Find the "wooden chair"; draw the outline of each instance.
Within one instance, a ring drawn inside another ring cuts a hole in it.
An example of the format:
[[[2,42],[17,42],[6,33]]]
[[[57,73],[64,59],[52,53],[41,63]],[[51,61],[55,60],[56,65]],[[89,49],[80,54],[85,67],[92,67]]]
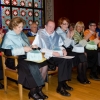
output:
[[[47,92],[48,90],[48,89],[49,85],[48,87],[49,80],[51,77],[51,75],[56,74],[58,71],[58,67],[56,67],[56,70],[52,71],[48,71],[48,82],[45,83],[45,88]]]
[[[5,65],[5,61],[7,58],[11,58],[15,60],[15,65],[16,67],[18,63],[17,62],[18,57],[16,56],[17,57],[13,56],[8,56],[4,55],[3,51],[2,54],[2,62],[3,68],[4,82],[4,89],[7,94],[7,77],[12,78],[10,79],[18,80],[18,75],[17,70],[13,70],[6,67],[8,66]],[[20,84],[18,84],[19,91],[19,95],[20,99],[18,100],[23,100],[23,94],[22,85]]]
[[[34,41],[35,37],[36,36],[31,36],[33,37],[28,37],[28,39],[30,43],[31,45],[33,41]]]

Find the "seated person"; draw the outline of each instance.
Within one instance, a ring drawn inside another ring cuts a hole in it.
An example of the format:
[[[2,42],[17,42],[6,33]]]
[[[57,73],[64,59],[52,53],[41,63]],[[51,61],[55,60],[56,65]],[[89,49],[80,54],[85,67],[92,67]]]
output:
[[[34,21],[30,26],[30,30],[27,34],[27,36],[30,36],[28,37],[32,36],[36,36],[37,34],[38,26]]]
[[[23,33],[22,32],[24,24],[25,26],[25,21],[20,17],[16,17],[12,19],[11,20],[9,25],[9,29],[5,36],[3,41],[2,46],[1,46],[4,51],[4,53],[8,56],[12,55],[14,56],[18,56],[18,66],[17,64],[18,71],[18,75],[19,75],[18,79],[18,83],[19,83],[28,88],[29,90],[30,88],[30,91],[28,95],[29,97],[30,99],[30,97],[36,100],[40,100],[39,99],[43,100],[49,97],[47,96],[42,92],[42,88],[44,84],[44,81],[46,77],[47,71],[47,65],[46,61],[42,62],[43,63],[38,64],[34,62],[23,60],[26,59],[26,54],[32,50],[32,48],[31,48],[26,35]],[[8,67],[10,68],[11,63],[14,67],[12,60],[10,58],[7,63],[6,61],[7,68]],[[43,69],[43,75],[42,74],[39,69],[43,68],[41,69]],[[44,75],[45,75],[46,76],[42,76]],[[10,62],[10,66],[9,64]]]
[[[56,91],[58,91],[56,92],[64,96],[70,96],[71,94],[65,90],[73,90],[73,88],[67,85],[66,81],[71,80],[71,76],[72,64],[72,59],[70,59],[58,58],[61,56],[66,56],[67,54],[66,50],[62,47],[61,47],[63,44],[63,42],[61,38],[54,30],[55,26],[55,22],[51,20],[50,20],[45,24],[45,28],[44,29],[40,29],[38,32],[36,37],[32,44],[34,47],[35,45],[41,48],[42,51],[44,48],[45,55],[48,59],[48,61],[53,61],[56,65],[58,68],[58,86]],[[50,56],[50,60],[49,58]]]
[[[94,80],[100,80],[100,79],[97,75],[97,71],[98,57],[98,51],[96,50],[89,50],[87,48],[85,52],[87,53],[87,56],[88,66],[90,69],[90,78],[92,78]],[[96,31],[96,22],[94,21],[90,21],[88,25],[89,29],[86,29],[84,32],[84,38],[88,41],[95,41],[97,45],[100,41],[99,39],[98,41],[98,35]]]
[[[65,48],[67,52],[67,55],[71,56],[75,56],[73,59],[73,66],[78,66],[79,62],[77,55],[78,54],[76,54],[72,52],[72,48],[75,44],[74,40],[72,39],[73,33],[71,32],[70,31],[68,27],[70,23],[70,20],[69,19],[65,17],[61,17],[58,21],[58,26],[56,30],[57,34],[60,35],[61,39],[62,38],[64,45],[63,45]]]
[[[69,31],[72,32],[74,30],[75,24],[76,23],[70,23],[69,26]]]
[[[83,53],[77,53],[79,57],[80,61],[79,65],[77,69],[78,73],[77,80],[82,83],[84,82],[88,84],[92,83],[87,79],[86,71],[87,73],[87,66],[88,68],[87,63],[87,58],[85,54],[85,52]],[[80,44],[78,43],[83,39],[84,39],[83,35],[84,31],[84,27],[85,27],[83,22],[82,21],[78,21],[75,25],[75,27],[73,32],[74,32],[73,38],[76,44]]]

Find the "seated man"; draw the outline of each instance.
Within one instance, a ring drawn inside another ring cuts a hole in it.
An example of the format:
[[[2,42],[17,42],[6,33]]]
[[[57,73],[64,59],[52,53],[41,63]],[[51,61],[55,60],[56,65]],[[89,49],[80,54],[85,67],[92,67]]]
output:
[[[53,61],[56,65],[57,67],[58,65],[58,82],[57,93],[59,93],[64,96],[69,96],[72,95],[65,90],[73,90],[73,88],[67,85],[66,82],[66,81],[71,80],[71,76],[72,64],[72,59],[68,59],[60,58],[60,56],[66,56],[67,54],[66,50],[62,47],[61,47],[63,44],[61,37],[54,31],[55,25],[54,21],[50,20],[46,23],[46,24],[44,29],[40,29],[38,32],[36,37],[32,44],[33,46],[37,46],[41,48],[41,52],[43,49],[45,52],[45,56],[47,53],[48,59],[49,57],[51,58],[47,61]],[[61,52],[54,51],[55,48],[57,51],[57,47]]]
[[[34,21],[30,26],[30,30],[27,34],[27,36],[36,36],[38,28],[38,26]]]
[[[98,57],[98,51],[96,50],[90,50],[86,49],[87,56],[88,66],[90,69],[90,77],[94,80],[100,80],[100,79],[97,75],[97,71]],[[98,41],[98,35],[96,31],[96,25],[95,21],[90,21],[88,25],[89,29],[86,29],[84,32],[84,38],[88,41],[95,41],[97,45],[100,41],[99,39]]]

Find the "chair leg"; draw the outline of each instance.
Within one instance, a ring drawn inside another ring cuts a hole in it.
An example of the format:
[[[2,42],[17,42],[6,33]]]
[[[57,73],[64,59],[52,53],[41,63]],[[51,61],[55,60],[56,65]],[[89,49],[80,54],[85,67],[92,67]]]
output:
[[[23,92],[22,85],[20,84],[18,84],[19,90],[19,94],[20,100],[23,100]]]
[[[8,77],[4,76],[4,90],[7,94],[7,78]]]
[[[45,82],[45,90],[48,91],[48,82]]]
[[[52,76],[50,74],[48,78],[49,82],[50,84],[51,82],[51,78]]]

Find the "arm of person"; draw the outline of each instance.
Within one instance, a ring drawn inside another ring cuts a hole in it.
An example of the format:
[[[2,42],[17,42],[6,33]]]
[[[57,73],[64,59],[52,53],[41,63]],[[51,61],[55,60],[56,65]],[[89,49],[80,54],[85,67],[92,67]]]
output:
[[[10,39],[6,38],[4,41],[4,44],[2,44],[1,48],[7,50],[5,49],[11,50],[11,54],[14,56],[20,55],[24,55],[26,51],[27,52],[28,52],[32,49],[29,47],[15,47],[15,45]],[[9,42],[8,43],[8,41],[9,41]]]
[[[81,40],[83,39],[81,38],[75,33],[73,36],[73,41],[74,39],[75,43],[79,43],[80,39]]]
[[[71,38],[71,34],[68,30],[68,33],[66,34],[67,38]]]
[[[26,51],[27,52],[28,52],[32,50],[29,46],[24,46],[26,47],[21,47],[10,50],[12,51],[12,55],[16,56],[19,55],[24,55]]]
[[[84,33],[84,38],[87,42],[92,35],[96,35],[95,32],[90,31],[92,32],[90,32],[86,30]]]
[[[72,39],[73,35],[74,35],[74,31],[70,32],[71,31],[68,31],[67,36],[67,38]]]

